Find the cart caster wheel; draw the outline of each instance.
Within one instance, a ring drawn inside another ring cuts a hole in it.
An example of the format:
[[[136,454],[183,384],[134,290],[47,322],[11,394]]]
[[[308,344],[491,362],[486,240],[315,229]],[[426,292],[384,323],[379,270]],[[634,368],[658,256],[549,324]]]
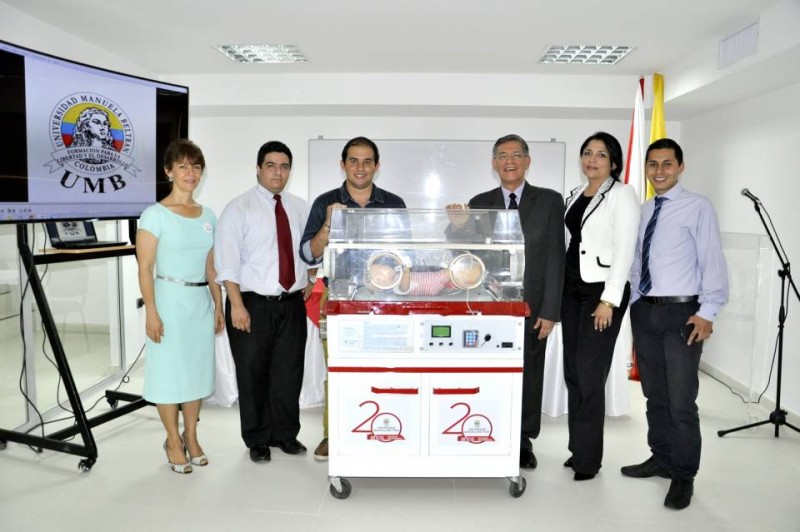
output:
[[[0,440],[0,451],[5,450],[7,446],[7,442],[3,440]]]
[[[81,472],[89,472],[94,464],[95,463],[95,459],[88,458],[79,461],[78,468]]]
[[[514,498],[518,498],[525,492],[526,488],[526,479],[520,475],[519,482],[511,481],[509,488],[510,495]]]
[[[109,398],[107,401],[111,409],[116,409],[118,405],[118,400]]]
[[[332,483],[330,486],[330,492],[333,497],[337,499],[345,499],[349,497],[352,491],[352,487],[350,483],[347,479],[341,478],[340,481],[342,489],[341,491],[338,491]]]

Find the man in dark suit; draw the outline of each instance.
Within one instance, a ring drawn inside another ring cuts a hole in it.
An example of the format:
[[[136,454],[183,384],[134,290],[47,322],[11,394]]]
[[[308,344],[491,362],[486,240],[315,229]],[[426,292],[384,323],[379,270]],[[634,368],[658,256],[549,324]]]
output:
[[[547,337],[560,317],[565,261],[564,205],[562,195],[552,190],[533,186],[526,182],[525,175],[531,163],[528,145],[520,136],[512,134],[497,139],[493,149],[493,167],[500,179],[501,186],[473,197],[468,204],[469,208],[498,209],[518,209],[525,242],[524,298],[530,307],[531,314],[526,320],[524,357],[520,467],[532,469],[538,464],[530,440],[537,437],[540,431],[545,355]],[[452,205],[447,208],[459,208]]]

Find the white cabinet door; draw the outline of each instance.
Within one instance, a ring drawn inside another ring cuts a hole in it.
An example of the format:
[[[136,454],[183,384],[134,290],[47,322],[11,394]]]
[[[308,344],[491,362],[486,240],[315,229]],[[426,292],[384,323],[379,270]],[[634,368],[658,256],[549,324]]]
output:
[[[337,403],[334,429],[338,436],[338,454],[353,456],[420,456],[422,436],[420,374],[356,373],[338,373],[329,375],[329,386],[337,392],[331,395]]]
[[[509,455],[512,449],[511,436],[512,389],[520,379],[506,373],[493,374],[464,373],[455,375],[431,375],[429,388],[430,414],[430,456],[488,456]]]

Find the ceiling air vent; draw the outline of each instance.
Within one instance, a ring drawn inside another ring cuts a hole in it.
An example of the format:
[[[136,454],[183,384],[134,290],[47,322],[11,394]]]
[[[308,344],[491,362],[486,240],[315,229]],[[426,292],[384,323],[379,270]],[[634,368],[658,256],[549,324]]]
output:
[[[719,45],[718,70],[725,68],[742,59],[757,52],[758,51],[759,29],[759,22],[758,20],[743,29],[720,40]]]

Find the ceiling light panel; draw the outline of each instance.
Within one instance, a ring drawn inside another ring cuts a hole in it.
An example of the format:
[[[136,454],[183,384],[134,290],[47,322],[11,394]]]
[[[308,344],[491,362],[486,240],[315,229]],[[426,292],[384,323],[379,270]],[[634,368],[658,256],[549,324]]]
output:
[[[239,63],[303,63],[308,61],[307,57],[295,45],[279,44],[262,44],[258,45],[219,45],[214,48],[233,61]]]
[[[539,58],[537,62],[541,64],[590,64],[613,65],[619,62],[635,48],[631,46],[601,45],[551,45],[547,49]]]

